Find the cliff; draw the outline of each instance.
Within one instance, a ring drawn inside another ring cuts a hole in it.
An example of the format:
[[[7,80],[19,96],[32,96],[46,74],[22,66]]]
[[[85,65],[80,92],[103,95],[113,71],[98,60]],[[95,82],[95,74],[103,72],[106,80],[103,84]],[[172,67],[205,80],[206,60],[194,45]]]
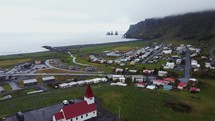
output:
[[[129,30],[125,33],[125,37],[128,38],[149,39],[173,39],[188,40],[205,41],[203,42],[211,41],[215,39],[215,11],[206,11],[204,12],[190,13],[182,15],[170,16],[162,18],[155,18],[147,19],[136,24],[130,26]]]

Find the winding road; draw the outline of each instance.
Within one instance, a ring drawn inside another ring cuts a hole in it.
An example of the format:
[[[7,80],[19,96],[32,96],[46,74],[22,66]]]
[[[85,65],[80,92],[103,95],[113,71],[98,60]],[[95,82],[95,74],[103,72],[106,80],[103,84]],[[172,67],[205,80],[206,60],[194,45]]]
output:
[[[69,51],[68,54],[72,57],[73,61],[73,63],[77,64],[78,65],[87,67],[91,65],[89,65],[76,62],[76,57],[74,57]]]

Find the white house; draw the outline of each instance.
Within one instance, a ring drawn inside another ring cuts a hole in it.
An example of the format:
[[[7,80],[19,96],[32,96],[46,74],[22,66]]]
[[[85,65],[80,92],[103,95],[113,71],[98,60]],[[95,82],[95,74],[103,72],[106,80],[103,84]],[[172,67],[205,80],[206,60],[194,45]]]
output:
[[[67,88],[71,86],[67,83],[63,83],[58,85],[60,89],[61,88]]]
[[[82,102],[77,103],[68,105],[63,107],[60,111],[60,112],[54,114],[53,117],[53,121],[84,121],[92,118],[97,117],[97,110],[96,108],[94,96],[92,91],[90,85],[88,85],[86,91],[84,98],[84,101]]]
[[[123,72],[123,69],[121,68],[117,68],[116,67],[115,72]]]
[[[54,76],[51,76],[47,77],[43,77],[42,79],[44,82],[53,81],[55,80],[55,77]]]
[[[109,85],[114,86],[127,86],[127,84],[120,82],[116,82],[118,83],[112,83]]]
[[[175,65],[175,63],[173,62],[167,62],[165,66],[164,65],[164,69],[173,69]]]
[[[158,76],[163,77],[167,76],[168,72],[166,71],[158,71]]]
[[[144,78],[144,76],[142,75],[132,75],[132,82],[143,82]]]
[[[197,60],[191,60],[191,66],[194,68],[199,68],[200,66],[200,64],[198,64]]]
[[[172,52],[172,50],[163,50],[163,54],[171,54]]]
[[[141,82],[139,82],[134,85],[137,87],[146,87],[147,83]]]
[[[145,88],[153,90],[157,87],[154,85],[149,85]]]
[[[27,80],[23,80],[23,84],[26,85],[38,84],[37,83],[37,79],[29,79]]]

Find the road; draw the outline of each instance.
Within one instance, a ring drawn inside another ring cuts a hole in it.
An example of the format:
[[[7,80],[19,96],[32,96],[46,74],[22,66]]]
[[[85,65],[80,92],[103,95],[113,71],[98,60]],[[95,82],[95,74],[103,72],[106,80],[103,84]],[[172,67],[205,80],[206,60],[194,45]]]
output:
[[[87,67],[91,65],[89,65],[76,62],[76,57],[74,57],[69,51],[68,53],[71,57],[73,61],[73,63],[74,63],[81,66],[86,66]]]
[[[191,64],[190,57],[190,51],[188,47],[187,48],[185,58],[185,62],[184,73],[184,77],[179,80],[182,82],[183,82],[187,83],[189,80],[191,76],[190,75]]]
[[[213,62],[212,60],[211,65],[214,65],[215,63],[215,48],[214,48],[210,51],[210,55],[213,59]]]
[[[153,57],[157,55],[163,48],[163,43],[160,48],[157,50],[151,55],[142,62],[142,63],[146,63],[148,61]]]

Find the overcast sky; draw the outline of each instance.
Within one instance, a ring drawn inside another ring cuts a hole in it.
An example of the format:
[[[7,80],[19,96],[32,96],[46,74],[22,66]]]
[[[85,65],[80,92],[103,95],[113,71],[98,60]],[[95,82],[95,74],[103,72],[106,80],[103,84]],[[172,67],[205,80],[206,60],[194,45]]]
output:
[[[80,32],[93,31],[106,31],[111,30],[126,31],[131,23],[133,24],[143,20],[146,18],[159,17],[163,17],[168,15],[172,15],[190,12],[200,11],[207,10],[215,9],[215,0],[0,0],[0,32],[74,32],[76,31]]]

